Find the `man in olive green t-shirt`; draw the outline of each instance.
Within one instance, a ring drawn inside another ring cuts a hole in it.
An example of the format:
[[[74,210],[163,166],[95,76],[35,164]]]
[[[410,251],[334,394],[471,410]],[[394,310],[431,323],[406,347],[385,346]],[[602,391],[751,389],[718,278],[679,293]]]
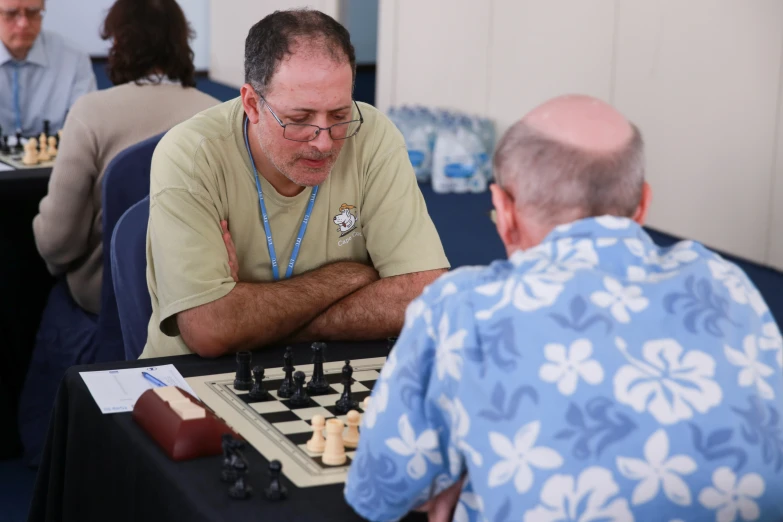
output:
[[[374,107],[351,100],[356,58],[346,29],[319,11],[293,10],[270,14],[251,29],[245,51],[246,82],[239,98],[207,110],[171,130],[158,145],[152,163],[149,229],[147,241],[148,281],[153,311],[142,358],[193,352],[210,357],[281,341],[378,339],[397,333],[403,325],[405,307],[449,266],[415,179],[402,136],[393,124]]]

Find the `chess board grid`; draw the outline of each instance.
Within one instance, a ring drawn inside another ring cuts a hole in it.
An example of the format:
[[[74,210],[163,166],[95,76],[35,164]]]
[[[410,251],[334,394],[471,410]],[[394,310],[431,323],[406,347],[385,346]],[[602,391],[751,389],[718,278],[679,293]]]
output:
[[[26,169],[47,168],[53,167],[55,162],[54,160],[44,162],[40,162],[35,165],[26,165],[22,163],[23,151],[18,153],[14,153],[8,154],[0,153],[0,162],[4,163],[18,170]]]
[[[347,463],[341,466],[327,466],[321,460],[321,456],[307,451],[306,443],[312,435],[311,419],[316,415],[323,415],[326,419],[337,417],[345,422],[347,416],[338,414],[333,407],[340,395],[341,370],[344,363],[340,361],[324,363],[324,376],[331,385],[328,394],[311,397],[308,405],[293,408],[288,400],[279,398],[276,393],[284,377],[283,368],[272,368],[265,371],[264,387],[269,391],[269,397],[261,400],[250,400],[248,391],[237,390],[233,387],[234,373],[194,377],[186,379],[201,400],[268,460],[280,460],[283,465],[283,473],[298,487],[310,487],[344,482],[355,451],[346,449]],[[352,398],[358,403],[356,411],[363,412],[360,401],[369,396],[386,358],[377,358],[352,360],[353,373]],[[303,371],[308,379],[312,376],[313,365],[296,365],[296,369]]]

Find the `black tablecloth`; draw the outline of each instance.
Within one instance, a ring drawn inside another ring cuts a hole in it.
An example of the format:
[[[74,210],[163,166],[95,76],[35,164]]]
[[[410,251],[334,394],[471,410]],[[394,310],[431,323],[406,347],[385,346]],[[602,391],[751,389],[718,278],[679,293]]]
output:
[[[17,425],[17,405],[35,341],[35,336],[47,296],[55,280],[49,274],[36,249],[32,228],[32,221],[37,212],[39,202],[46,193],[51,168],[0,171],[0,420],[0,459],[15,457],[20,453]]]
[[[268,461],[250,445],[244,452],[249,462],[248,481],[255,491],[248,500],[232,500],[228,494],[228,485],[220,481],[222,456],[208,457],[185,462],[173,462],[133,420],[130,413],[102,415],[78,372],[122,368],[174,364],[183,377],[232,372],[237,368],[234,357],[206,360],[192,355],[129,362],[74,367],[69,370],[60,387],[30,511],[29,521],[174,521],[340,521],[361,520],[344,501],[342,484],[299,489],[284,477],[283,482],[288,490],[288,498],[280,502],[269,502],[262,493],[268,482]],[[326,355],[327,361],[387,356],[386,342],[368,343],[329,343]],[[282,366],[282,347],[253,353],[253,364],[259,363],[268,368]],[[298,345],[294,347],[296,361],[310,361],[309,346]],[[425,520],[421,515],[410,515],[410,520]]]

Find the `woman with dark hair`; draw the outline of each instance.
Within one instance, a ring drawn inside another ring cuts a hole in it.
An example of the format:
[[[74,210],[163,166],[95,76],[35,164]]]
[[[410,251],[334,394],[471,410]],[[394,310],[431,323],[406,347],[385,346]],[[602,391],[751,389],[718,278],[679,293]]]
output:
[[[175,0],[117,0],[110,9],[105,20],[101,37],[112,42],[108,63],[108,73],[115,87],[85,95],[75,102],[66,118],[56,162],[51,175],[47,194],[41,201],[33,226],[37,248],[52,274],[62,278],[52,291],[43,315],[22,397],[20,411],[20,428],[27,458],[32,459],[40,452],[57,385],[65,371],[71,364],[86,364],[95,341],[101,293],[103,248],[102,241],[102,213],[101,188],[104,171],[115,155],[132,145],[163,132],[219,102],[195,89],[193,52],[188,42],[192,34],[183,12]]]

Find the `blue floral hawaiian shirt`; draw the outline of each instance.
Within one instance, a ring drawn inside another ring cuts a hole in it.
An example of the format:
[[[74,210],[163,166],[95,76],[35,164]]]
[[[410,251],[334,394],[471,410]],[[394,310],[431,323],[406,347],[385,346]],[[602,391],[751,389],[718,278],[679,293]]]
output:
[[[783,343],[778,327],[758,291],[739,268],[694,242],[686,241],[666,249],[658,248],[640,226],[628,219],[607,216],[582,220],[556,228],[541,245],[485,267],[464,268],[442,276],[408,307],[404,330],[383,369],[362,422],[360,443],[344,489],[347,501],[361,515],[371,520],[395,520],[465,476],[467,477],[453,520],[506,522],[715,520],[721,522],[783,519]]]

